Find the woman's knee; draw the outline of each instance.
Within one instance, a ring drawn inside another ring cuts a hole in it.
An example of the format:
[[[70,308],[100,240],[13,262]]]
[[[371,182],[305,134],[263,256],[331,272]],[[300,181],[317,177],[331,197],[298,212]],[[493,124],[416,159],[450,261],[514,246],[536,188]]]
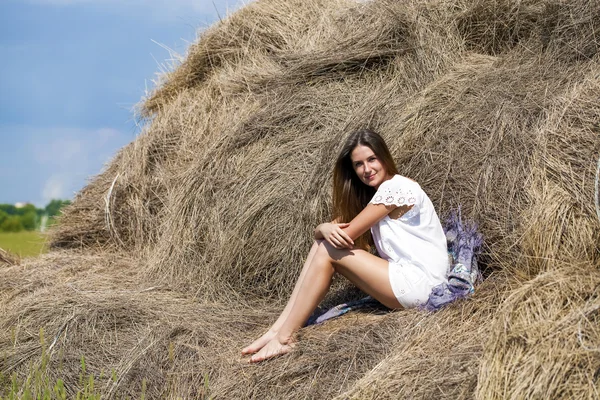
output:
[[[311,254],[315,254],[317,251],[319,246],[319,242],[320,244],[321,240],[315,240],[312,245],[310,250],[309,251],[309,255]]]
[[[321,244],[325,242],[325,240],[321,239],[316,239],[313,243],[312,247],[311,248],[311,249],[315,248],[318,248]]]
[[[316,255],[320,258],[325,258],[334,263],[335,261],[340,259],[345,255],[349,254],[349,249],[338,249],[326,241],[322,240],[318,241],[318,245]]]

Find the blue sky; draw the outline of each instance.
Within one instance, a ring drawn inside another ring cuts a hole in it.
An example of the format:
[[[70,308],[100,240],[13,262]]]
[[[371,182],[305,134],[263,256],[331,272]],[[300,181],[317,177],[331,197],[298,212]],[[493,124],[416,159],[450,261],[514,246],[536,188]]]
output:
[[[156,73],[170,64],[171,55],[161,44],[183,55],[199,29],[205,28],[242,4],[241,0],[0,0],[0,186],[0,203],[32,202],[41,208],[53,198],[70,198],[83,187],[91,176],[98,174],[119,148],[134,140],[139,131],[131,108],[152,88]]]

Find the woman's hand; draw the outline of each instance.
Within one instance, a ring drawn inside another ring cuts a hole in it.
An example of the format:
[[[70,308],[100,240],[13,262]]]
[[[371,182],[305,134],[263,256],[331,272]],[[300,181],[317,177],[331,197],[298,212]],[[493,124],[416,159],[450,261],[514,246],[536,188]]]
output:
[[[342,248],[352,249],[354,245],[352,238],[342,229],[349,226],[349,223],[323,223],[318,226],[315,230],[315,238],[325,240],[337,249],[344,249]]]

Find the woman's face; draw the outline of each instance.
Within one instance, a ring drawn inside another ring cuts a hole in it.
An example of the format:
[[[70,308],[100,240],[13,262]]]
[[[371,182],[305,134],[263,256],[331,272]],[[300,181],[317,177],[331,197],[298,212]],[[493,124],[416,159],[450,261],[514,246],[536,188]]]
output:
[[[363,145],[358,145],[351,152],[350,156],[354,170],[360,180],[365,184],[374,188],[378,188],[381,183],[390,178],[384,165],[380,161],[371,148]]]

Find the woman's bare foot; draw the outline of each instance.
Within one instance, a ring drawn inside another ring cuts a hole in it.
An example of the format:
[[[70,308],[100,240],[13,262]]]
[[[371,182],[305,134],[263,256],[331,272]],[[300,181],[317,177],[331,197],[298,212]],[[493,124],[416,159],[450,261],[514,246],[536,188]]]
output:
[[[270,329],[265,333],[251,344],[243,349],[242,350],[242,355],[247,355],[256,353],[260,350],[277,335],[277,332]]]
[[[289,353],[293,348],[294,344],[290,341],[289,344],[285,343],[281,343],[277,337],[275,337],[261,348],[259,352],[251,357],[249,361],[250,363],[254,363],[266,360],[271,358]]]

